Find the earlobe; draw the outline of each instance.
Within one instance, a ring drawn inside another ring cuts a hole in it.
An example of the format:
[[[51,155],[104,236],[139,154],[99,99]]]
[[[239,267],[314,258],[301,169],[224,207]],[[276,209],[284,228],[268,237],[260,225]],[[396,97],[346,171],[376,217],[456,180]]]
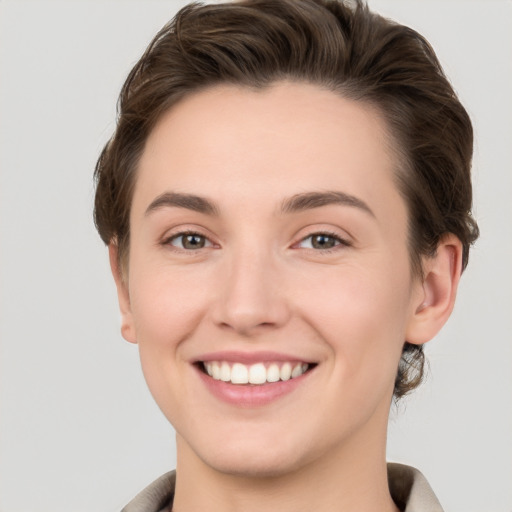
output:
[[[447,321],[453,309],[462,267],[462,245],[460,241],[455,235],[447,234],[440,241],[435,255],[424,259],[424,280],[420,283],[421,289],[417,303],[413,305],[413,311],[407,328],[406,339],[411,344],[422,344],[432,339]]]
[[[111,242],[108,247],[109,251],[109,257],[112,274],[116,285],[119,305],[121,316],[121,333],[124,339],[131,343],[137,343],[129,295],[128,285],[119,265],[118,252],[118,246],[113,242]]]

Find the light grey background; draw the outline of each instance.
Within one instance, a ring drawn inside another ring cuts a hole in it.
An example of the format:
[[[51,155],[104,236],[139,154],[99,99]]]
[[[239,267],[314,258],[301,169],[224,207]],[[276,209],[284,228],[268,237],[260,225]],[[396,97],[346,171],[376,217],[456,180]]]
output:
[[[0,1],[0,165],[0,409],[0,512],[47,512],[117,511],[142,487],[174,465],[173,433],[147,392],[139,367],[136,347],[122,341],[114,287],[109,274],[106,252],[94,230],[91,213],[93,197],[92,172],[98,154],[114,127],[116,98],[124,78],[153,35],[184,2],[170,1]],[[391,414],[388,458],[418,466],[427,476],[447,511],[504,512],[512,511],[512,205],[512,29],[512,3],[508,1],[373,0],[369,5],[379,12],[418,29],[431,41],[474,122],[477,140],[474,163],[475,209],[482,233],[463,278],[454,315],[440,336],[427,346],[432,371],[426,385]]]

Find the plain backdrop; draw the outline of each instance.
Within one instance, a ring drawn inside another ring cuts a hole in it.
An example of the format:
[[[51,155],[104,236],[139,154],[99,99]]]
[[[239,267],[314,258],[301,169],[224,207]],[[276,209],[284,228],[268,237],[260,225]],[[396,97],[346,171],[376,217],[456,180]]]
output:
[[[139,368],[137,348],[121,340],[115,291],[109,272],[106,251],[94,229],[92,219],[93,186],[92,173],[99,152],[114,128],[116,99],[124,78],[156,31],[186,2],[176,1],[49,1],[0,1],[0,167],[0,512],[116,512],[140,489],[175,464],[173,433],[149,395]],[[415,465],[425,473],[447,512],[512,512],[512,138],[512,3],[508,1],[369,0],[372,8],[420,31],[429,39],[473,120],[476,134],[474,166],[475,212],[482,231],[461,284],[456,310],[442,333],[427,346],[431,374],[423,387],[391,412],[388,459]]]

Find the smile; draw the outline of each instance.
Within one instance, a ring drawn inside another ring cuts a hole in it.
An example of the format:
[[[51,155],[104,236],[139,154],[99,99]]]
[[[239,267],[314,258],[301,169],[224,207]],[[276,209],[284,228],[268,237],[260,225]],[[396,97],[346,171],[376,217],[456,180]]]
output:
[[[232,364],[226,361],[210,361],[202,363],[204,371],[215,380],[241,385],[260,385],[293,379],[303,375],[310,367],[309,363],[299,362],[275,362],[268,364],[262,362],[248,365],[237,362]]]

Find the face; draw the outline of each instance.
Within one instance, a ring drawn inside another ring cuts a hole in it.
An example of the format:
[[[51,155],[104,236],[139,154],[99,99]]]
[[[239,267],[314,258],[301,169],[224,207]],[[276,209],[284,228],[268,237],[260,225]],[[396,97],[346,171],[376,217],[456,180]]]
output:
[[[124,337],[139,344],[143,371],[154,398],[178,433],[178,462],[182,452],[215,470],[245,474],[281,474],[321,460],[384,443],[387,417],[402,346],[422,297],[422,285],[411,276],[407,242],[407,210],[394,182],[395,162],[383,121],[374,110],[311,84],[280,82],[261,92],[225,85],[191,95],[170,110],[151,133],[140,163],[131,212],[131,236],[126,284],[119,283]]]

